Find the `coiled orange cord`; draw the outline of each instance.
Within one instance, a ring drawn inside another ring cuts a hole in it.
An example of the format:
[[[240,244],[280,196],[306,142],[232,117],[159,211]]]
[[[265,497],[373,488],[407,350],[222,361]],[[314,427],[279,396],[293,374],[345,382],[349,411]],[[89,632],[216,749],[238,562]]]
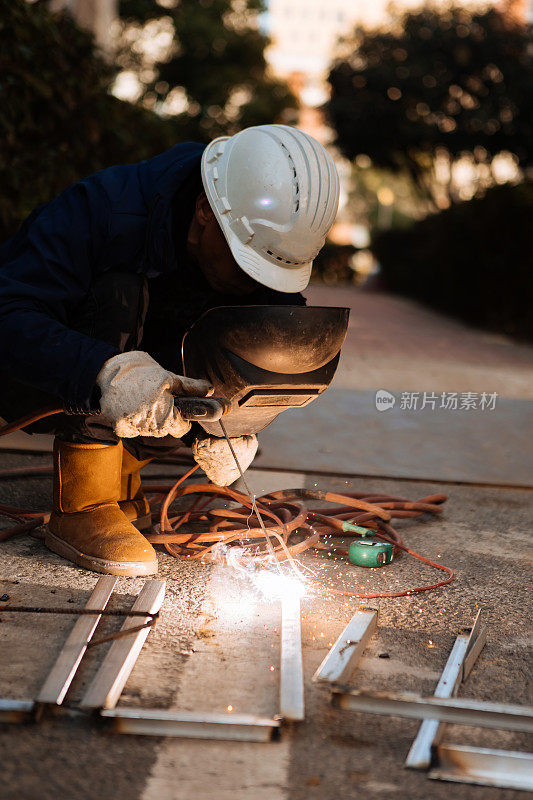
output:
[[[376,536],[394,545],[396,553],[405,552],[433,568],[446,572],[448,576],[444,581],[394,592],[357,593],[329,587],[306,579],[311,586],[333,594],[364,599],[383,597],[399,597],[440,588],[454,581],[454,573],[451,568],[433,561],[406,547],[397,532],[390,524],[391,518],[407,518],[440,513],[447,496],[440,494],[429,496],[415,502],[380,494],[322,492],[317,490],[295,489],[269,493],[255,500],[269,536],[274,540],[273,548],[276,559],[294,564],[294,556],[310,548],[346,554],[347,550],[322,542],[321,537],[340,530],[343,537],[354,535],[342,530],[342,523],[347,520],[373,529]],[[195,464],[171,486],[149,486],[147,492],[154,495],[150,504],[155,508],[160,503],[160,531],[148,534],[146,538],[154,544],[163,544],[170,555],[213,561],[221,559],[221,551],[238,543],[242,546],[239,555],[240,562],[266,565],[271,557],[266,544],[264,534],[254,513],[250,497],[236,490],[207,483],[184,484],[197,468]],[[0,505],[0,515],[20,523],[0,532],[0,541],[25,533],[42,538],[34,529],[48,522],[51,513]],[[53,474],[50,466],[0,471],[1,479]],[[60,413],[60,409],[50,409],[17,421],[0,430],[0,436],[10,433],[51,414]],[[188,511],[169,517],[170,507],[174,500],[188,495],[197,495]],[[238,503],[235,508],[206,508],[214,498],[223,498]],[[338,504],[332,508],[308,509],[302,500],[321,501]],[[202,530],[192,532],[179,531],[187,523]]]
[[[397,552],[405,552],[432,567],[445,572],[448,576],[444,581],[394,592],[358,593],[327,587],[306,578],[307,584],[333,594],[364,599],[383,597],[399,597],[439,588],[452,582],[455,574],[451,568],[428,559],[405,545],[397,532],[389,523],[391,518],[417,517],[427,513],[438,514],[447,498],[441,494],[429,496],[414,502],[386,495],[355,493],[334,493],[300,489],[272,492],[255,500],[269,535],[275,539],[274,550],[277,559],[292,561],[296,555],[310,548],[346,554],[346,550],[322,542],[320,537],[342,528],[342,522],[346,520],[374,529],[376,536],[392,544]],[[193,467],[170,487],[149,487],[161,493],[154,501],[162,500],[160,514],[160,532],[146,535],[151,543],[162,544],[173,557],[183,556],[203,560],[219,561],[225,559],[220,550],[236,543],[244,545],[239,557],[242,563],[268,564],[270,556],[264,542],[264,534],[253,511],[249,496],[235,490],[202,483],[183,485],[198,467]],[[189,495],[199,495],[188,510],[169,518],[169,507],[174,500]],[[240,503],[239,507],[228,509],[204,508],[212,499],[221,497]],[[318,500],[343,504],[331,509],[307,509],[301,499]],[[178,531],[186,523],[193,525],[202,524],[202,530],[193,533]],[[354,535],[343,531],[342,537]]]

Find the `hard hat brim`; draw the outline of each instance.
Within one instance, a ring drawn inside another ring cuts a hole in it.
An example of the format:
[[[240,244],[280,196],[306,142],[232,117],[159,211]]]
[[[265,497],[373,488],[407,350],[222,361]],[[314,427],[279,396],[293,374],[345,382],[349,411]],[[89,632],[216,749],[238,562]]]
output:
[[[264,258],[251,248],[242,243],[232,231],[227,229],[214,211],[236,262],[243,271],[257,282],[270,288],[285,293],[296,293],[304,290],[309,284],[312,268],[312,261],[288,269],[287,266],[278,265]]]

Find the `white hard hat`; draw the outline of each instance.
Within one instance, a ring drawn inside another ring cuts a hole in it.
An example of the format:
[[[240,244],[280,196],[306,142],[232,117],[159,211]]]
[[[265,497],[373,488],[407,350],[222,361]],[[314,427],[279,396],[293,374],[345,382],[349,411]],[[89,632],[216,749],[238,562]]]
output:
[[[336,216],[339,196],[339,179],[333,160],[321,144],[301,130],[283,125],[265,125],[248,128],[231,137],[218,137],[207,146],[202,157],[201,170],[205,192],[235,259],[244,272],[263,285],[284,292],[295,292],[305,289],[309,282],[313,260],[324,244],[326,236]]]

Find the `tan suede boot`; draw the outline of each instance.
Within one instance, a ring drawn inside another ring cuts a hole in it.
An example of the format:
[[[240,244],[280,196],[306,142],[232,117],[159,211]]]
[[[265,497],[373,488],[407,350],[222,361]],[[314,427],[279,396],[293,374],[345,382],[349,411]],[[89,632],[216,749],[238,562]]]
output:
[[[53,509],[45,539],[47,547],[63,557],[87,569],[103,573],[127,576],[142,576],[157,573],[157,556],[152,546],[127,519],[118,506],[121,479],[122,445],[82,444],[71,444],[56,439],[54,443],[54,486]]]
[[[141,488],[141,481],[140,470],[153,459],[138,460],[125,449],[123,449],[119,503],[120,508],[130,522],[140,531],[151,529],[151,516],[150,507]]]

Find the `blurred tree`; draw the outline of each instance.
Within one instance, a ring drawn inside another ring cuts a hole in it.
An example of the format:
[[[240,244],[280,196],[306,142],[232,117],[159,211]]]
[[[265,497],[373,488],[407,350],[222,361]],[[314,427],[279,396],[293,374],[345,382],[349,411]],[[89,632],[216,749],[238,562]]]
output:
[[[393,229],[375,234],[371,248],[379,260],[387,288],[417,299],[443,312],[452,314],[470,323],[533,341],[533,283],[531,279],[531,255],[533,251],[533,181],[513,186],[507,185],[490,188],[484,196],[453,205],[440,213],[430,215],[407,229]]]
[[[357,276],[352,264],[352,260],[357,248],[352,245],[341,245],[327,241],[313,262],[313,267],[312,280],[323,282],[329,285],[350,283],[355,281]]]
[[[520,24],[492,9],[475,13],[456,6],[443,12],[427,7],[403,16],[393,30],[356,31],[353,39],[343,45],[350,55],[334,64],[329,76],[332,93],[326,109],[337,136],[337,143],[344,155],[353,160],[362,153],[370,157],[376,166],[408,174],[425,194],[431,197],[434,190],[436,155],[447,157],[449,165],[464,153],[469,153],[475,163],[490,165],[492,158],[501,151],[511,151],[522,168],[530,167],[533,161],[533,40],[531,27]]]
[[[52,16],[41,4],[30,4],[23,0],[0,0],[0,209],[0,241],[11,235],[34,207],[51,199],[73,182],[93,172],[116,163],[131,163],[154,155],[172,146],[180,137],[179,126],[146,110],[121,101],[108,92],[116,70],[96,55],[92,38],[80,30],[66,15]]]
[[[120,66],[108,63],[96,51],[92,37],[74,24],[67,14],[49,14],[46,0],[29,3],[24,0],[0,0],[0,241],[13,234],[23,219],[38,205],[49,200],[78,179],[115,163],[132,163],[150,157],[187,138],[207,139],[220,133],[276,119],[293,99],[285,86],[267,79],[263,51],[267,40],[249,25],[249,14],[262,8],[257,0],[232,4],[221,0],[199,0],[203,12],[198,14],[198,2],[183,0],[180,8],[169,9],[151,0],[126,0],[122,12],[143,24],[159,16],[163,20],[170,15],[182,34],[170,61],[161,65],[168,87],[161,77],[144,93],[162,101],[172,91],[171,77],[176,70],[191,102],[188,112],[165,118],[144,107],[120,100],[110,93]],[[143,59],[131,48],[129,59],[138,64]]]
[[[265,8],[262,0],[161,0],[121,0],[119,10],[125,25],[149,26],[154,20],[168,20],[172,25],[173,43],[168,52],[154,62],[152,80],[143,80],[143,60],[132,58],[129,47],[122,61],[123,67],[136,69],[144,86],[142,98],[144,103],[166,113],[172,113],[172,99],[177,94],[185,100],[183,110],[177,115],[177,120],[190,137],[207,141],[219,135],[231,135],[246,126],[276,122],[289,122],[293,120],[297,104],[287,85],[268,76],[264,52],[268,39],[258,28],[257,17]]]

